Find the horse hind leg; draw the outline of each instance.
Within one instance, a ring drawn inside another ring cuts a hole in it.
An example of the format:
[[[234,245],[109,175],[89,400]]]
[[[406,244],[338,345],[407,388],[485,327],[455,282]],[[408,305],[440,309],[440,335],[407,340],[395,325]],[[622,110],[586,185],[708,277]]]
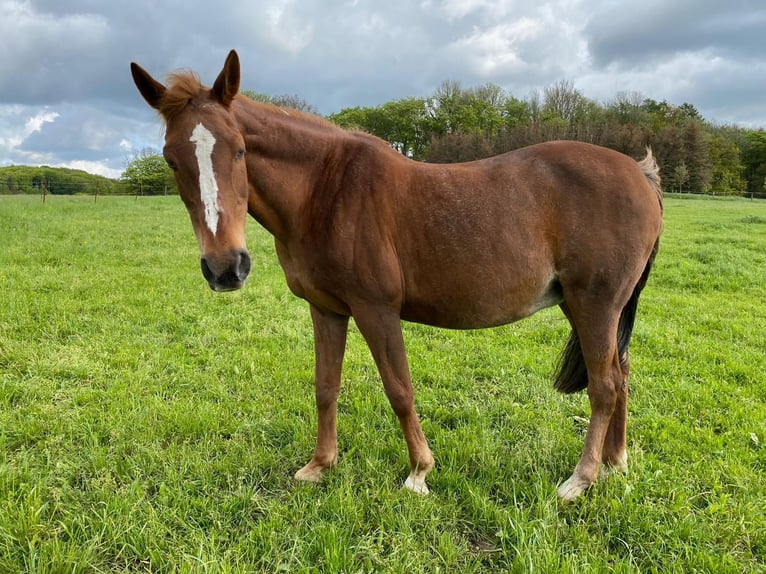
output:
[[[611,419],[604,445],[602,459],[607,468],[621,472],[627,472],[627,442],[626,438],[627,404],[630,366],[628,349],[630,344],[640,294],[648,279],[657,250],[656,242],[653,250],[635,287],[628,301],[620,314],[617,339],[621,376],[620,384],[618,388],[615,409]]]
[[[624,430],[624,414],[620,414],[625,407],[625,402],[620,399],[623,376],[617,345],[617,330],[619,313],[602,308],[582,309],[574,308],[570,305],[565,312],[579,335],[580,345],[588,376],[587,390],[591,408],[591,417],[581,457],[572,474],[558,489],[558,496],[565,500],[574,500],[586,489],[596,482],[604,456],[612,457],[618,453],[610,451],[611,446],[605,447],[607,436],[611,437],[619,447],[619,436]],[[613,424],[615,412],[618,416]],[[590,321],[579,319],[589,317]]]
[[[627,442],[627,409],[629,366],[629,356],[626,350],[620,357],[621,381],[617,391],[615,407],[606,435],[602,455],[602,461],[607,469],[623,473],[627,472],[628,467]]]

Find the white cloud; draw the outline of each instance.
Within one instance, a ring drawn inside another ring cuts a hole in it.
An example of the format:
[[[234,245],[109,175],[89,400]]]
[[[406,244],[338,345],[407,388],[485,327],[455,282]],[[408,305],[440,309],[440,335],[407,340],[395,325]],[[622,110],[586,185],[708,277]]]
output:
[[[115,179],[119,178],[123,170],[108,167],[104,162],[96,161],[77,160],[69,162],[57,164],[51,167],[63,167],[81,170],[91,173]]]
[[[29,136],[33,133],[41,131],[44,124],[47,123],[52,123],[58,118],[60,114],[56,112],[43,111],[36,114],[28,119],[25,125],[25,136]]]
[[[264,39],[271,46],[286,54],[294,56],[299,54],[311,44],[314,38],[315,25],[311,20],[302,18],[302,9],[292,0],[273,0],[264,5],[260,15],[253,17],[253,7],[247,2],[234,7],[240,14],[239,25],[255,37]]]
[[[520,55],[520,49],[526,43],[538,37],[542,31],[542,26],[540,22],[529,18],[523,18],[515,22],[500,24],[487,29],[474,28],[469,36],[461,38],[454,45],[460,51],[465,50],[470,54],[474,66],[479,69],[482,75],[489,76],[498,71],[510,71],[520,69],[526,64]]]
[[[5,106],[0,109],[0,150],[0,160],[5,164],[14,163],[14,158],[23,159],[31,157],[20,148],[26,139],[33,134],[41,132],[45,124],[52,123],[59,117],[59,113],[45,109],[33,111],[23,106]]]

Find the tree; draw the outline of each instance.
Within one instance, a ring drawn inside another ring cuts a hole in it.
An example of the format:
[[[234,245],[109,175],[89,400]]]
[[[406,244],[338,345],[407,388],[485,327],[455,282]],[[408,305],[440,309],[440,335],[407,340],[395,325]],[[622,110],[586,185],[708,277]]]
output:
[[[443,136],[433,138],[426,161],[433,163],[450,163],[470,161],[487,157],[493,155],[492,145],[484,134],[477,132],[460,132],[447,134]]]
[[[735,139],[736,135],[736,129],[718,127],[711,131],[709,138],[709,148],[712,177],[712,189],[714,193],[724,195],[732,195],[746,192],[746,183],[742,177],[744,170],[740,155],[740,149]]]
[[[562,81],[554,85],[547,87],[544,91],[543,113],[546,118],[553,119],[560,119],[570,124],[584,119],[591,108],[591,102],[586,98],[568,81]]]
[[[678,187],[678,192],[682,194],[684,186],[688,183],[689,179],[689,172],[685,164],[682,162],[676,166],[674,170],[674,182]]]
[[[490,138],[496,135],[503,123],[503,106],[507,98],[501,87],[488,83],[480,87],[465,89],[458,81],[445,81],[438,87],[433,96],[427,99],[426,104],[431,135],[437,137],[457,133],[481,133]]]
[[[376,107],[362,107],[346,108],[329,116],[330,120],[342,127],[361,130],[386,140],[395,149],[404,155],[416,159],[423,159],[427,153],[429,132],[429,120],[426,110],[425,100],[418,98],[406,98],[389,102]]]
[[[319,112],[315,105],[309,103],[304,99],[296,94],[284,94],[271,97],[271,104],[281,107],[294,109],[299,111],[316,115],[319,115]]]
[[[704,132],[702,122],[698,120],[687,120],[683,130],[683,141],[684,155],[683,162],[689,170],[689,188],[692,193],[708,193],[711,187],[712,177],[709,140]]]
[[[568,139],[588,142],[614,149],[637,159],[644,157],[647,146],[651,146],[660,168],[663,181],[667,188],[698,193],[736,194],[745,191],[761,194],[766,182],[766,132],[716,126],[706,121],[694,105],[687,102],[677,105],[644,97],[638,92],[619,92],[614,99],[604,104],[588,99],[568,81],[561,81],[545,89],[543,93],[533,92],[525,99],[518,99],[494,84],[468,88],[455,81],[444,81],[430,97],[397,100],[374,107],[345,108],[329,118],[339,125],[362,130],[387,140],[394,149],[411,158],[428,161],[449,162],[480,158],[555,139]]]
[[[612,101],[607,104],[606,109],[609,116],[617,121],[621,124],[648,125],[648,112],[641,106],[645,99],[639,92],[631,91],[620,91]]]
[[[309,103],[304,99],[296,94],[285,94],[274,96],[250,90],[241,90],[242,95],[260,103],[271,104],[279,107],[295,109],[299,111],[318,115],[318,109],[313,105]]]
[[[121,180],[131,192],[137,195],[162,195],[176,192],[172,170],[168,167],[163,157],[150,149],[144,149],[134,155],[133,160],[129,163],[121,176]]]
[[[512,96],[508,96],[500,107],[500,113],[504,123],[504,127],[511,128],[525,124],[529,122],[531,115],[529,103],[523,100],[520,100]]]
[[[766,185],[766,131],[762,130],[750,130],[745,132],[745,136],[742,142],[742,162],[745,168],[746,178],[748,182],[748,193],[763,193]]]
[[[421,160],[425,155],[428,147],[427,130],[425,123],[426,115],[425,100],[418,98],[406,98],[386,103],[379,107],[380,113],[379,120],[381,124],[383,135],[377,134],[384,138],[396,149],[405,156]]]

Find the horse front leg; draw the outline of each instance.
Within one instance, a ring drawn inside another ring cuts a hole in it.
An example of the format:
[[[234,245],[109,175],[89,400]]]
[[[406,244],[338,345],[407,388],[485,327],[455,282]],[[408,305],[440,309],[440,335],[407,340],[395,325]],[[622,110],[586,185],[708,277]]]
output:
[[[294,475],[296,479],[305,481],[318,482],[321,478],[322,471],[335,465],[337,461],[337,430],[336,426],[337,402],[340,387],[343,358],[345,350],[348,325],[348,317],[325,312],[311,304],[311,314],[314,332],[315,358],[315,392],[318,417],[317,446],[312,459]]]
[[[407,489],[420,494],[427,494],[426,476],[434,466],[434,459],[421,427],[419,419],[414,407],[414,393],[411,381],[399,316],[390,310],[366,307],[360,310],[354,309],[354,319],[370,349],[383,382],[386,395],[401,425],[408,449],[410,465],[410,473],[404,485]]]

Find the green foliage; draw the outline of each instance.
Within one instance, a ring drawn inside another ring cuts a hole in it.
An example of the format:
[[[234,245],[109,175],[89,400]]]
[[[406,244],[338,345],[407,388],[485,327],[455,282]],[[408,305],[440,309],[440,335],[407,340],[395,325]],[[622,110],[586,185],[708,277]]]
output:
[[[390,143],[392,147],[404,155],[417,159],[422,159],[427,149],[427,140],[429,128],[429,124],[425,100],[416,98],[407,98],[389,102],[377,107],[361,107],[347,108],[335,114],[330,114],[329,119],[342,127],[361,130],[381,138]]]
[[[589,407],[585,395],[561,396],[551,389],[550,375],[567,335],[566,321],[557,310],[544,311],[513,326],[474,332],[449,331],[408,324],[405,328],[418,408],[438,465],[428,480],[433,494],[421,498],[401,489],[409,465],[403,439],[361,335],[351,329],[339,409],[340,461],[321,486],[296,483],[290,476],[310,458],[315,438],[312,332],[307,305],[288,294],[270,236],[254,223],[247,230],[254,271],[244,291],[223,295],[210,292],[199,273],[197,249],[183,205],[177,198],[109,198],[95,203],[82,198],[54,197],[44,204],[36,198],[0,197],[0,440],[0,572],[645,572],[754,573],[766,570],[766,401],[766,311],[762,303],[766,264],[766,204],[758,201],[667,198],[662,247],[640,305],[632,348],[628,475],[608,475],[573,505],[556,501],[555,484],[568,476],[579,456]]]
[[[173,173],[162,156],[155,153],[150,150],[144,150],[136,155],[134,159],[130,162],[121,176],[121,180],[130,193],[137,195],[166,195],[172,193],[177,193]]]
[[[682,193],[686,184],[688,183],[689,179],[689,172],[685,164],[682,162],[675,167],[674,174],[674,182],[678,187],[677,192]]]
[[[737,142],[740,137],[740,131],[735,128],[712,127],[708,132],[712,183],[711,186],[715,193],[721,195],[731,195],[740,194],[747,189],[747,184],[743,177],[745,171],[739,146]]]
[[[507,97],[504,91],[498,86],[490,83],[474,88],[463,88],[459,82],[451,81],[445,81],[437,89],[435,93],[428,101],[428,106],[432,124],[431,132],[432,138],[457,133],[479,133],[488,138],[494,137],[503,123],[503,111]]]
[[[57,195],[90,194],[103,194],[124,193],[123,187],[117,182],[105,177],[88,173],[84,171],[66,168],[18,166],[0,167],[0,194],[40,194],[45,193]]]
[[[563,81],[545,89],[543,95],[533,94],[526,100],[518,99],[492,83],[469,89],[455,81],[444,81],[430,97],[398,100],[372,107],[346,108],[328,117],[342,127],[360,129],[387,140],[395,149],[414,159],[436,162],[468,161],[555,139],[574,139],[608,147],[637,158],[643,157],[647,146],[651,147],[658,162],[666,189],[723,195],[743,194],[746,190],[763,194],[766,176],[766,148],[761,141],[764,132],[712,125],[706,121],[692,104],[673,105],[664,100],[659,102],[636,93],[620,92],[614,100],[603,105],[588,99],[569,82]]]
[[[748,193],[764,193],[766,190],[766,131],[760,130],[758,131],[746,131],[744,140],[741,142],[742,152],[742,161],[745,167],[747,182],[748,180]]]

